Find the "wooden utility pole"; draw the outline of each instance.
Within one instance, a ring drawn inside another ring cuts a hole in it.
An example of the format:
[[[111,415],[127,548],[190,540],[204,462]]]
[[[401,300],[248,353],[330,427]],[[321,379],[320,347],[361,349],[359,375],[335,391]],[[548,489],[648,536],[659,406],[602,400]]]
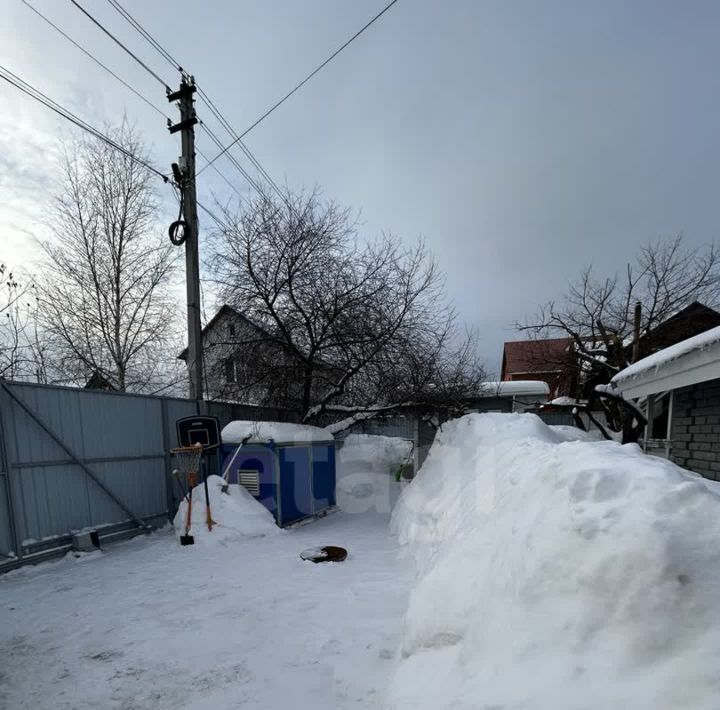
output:
[[[171,103],[177,101],[180,109],[180,122],[169,126],[170,133],[181,132],[182,152],[178,164],[173,164],[173,173],[181,193],[182,217],[182,241],[171,234],[174,244],[185,244],[186,266],[187,319],[188,335],[187,363],[189,379],[189,395],[191,399],[203,400],[203,376],[199,260],[197,203],[195,177],[194,125],[198,122],[194,108],[194,95],[196,88],[193,77],[183,76],[178,91],[168,93],[168,99]]]

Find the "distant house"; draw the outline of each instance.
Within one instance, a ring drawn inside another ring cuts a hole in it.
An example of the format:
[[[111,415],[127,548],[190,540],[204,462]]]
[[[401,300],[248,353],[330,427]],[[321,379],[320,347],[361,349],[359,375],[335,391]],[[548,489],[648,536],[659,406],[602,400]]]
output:
[[[541,381],[547,383],[551,398],[569,395],[575,380],[577,369],[577,363],[574,353],[572,338],[556,338],[505,342],[504,346],[500,379],[505,382],[520,381]]]
[[[664,456],[683,466],[714,480],[720,480],[720,327],[716,327],[656,352],[638,361],[615,376],[610,383],[610,391],[635,401],[646,414],[648,420],[643,445],[648,453]]]
[[[548,384],[542,380],[516,380],[512,381],[488,382],[481,383],[477,395],[467,401],[468,412],[523,412],[547,401],[550,391]]]
[[[550,386],[550,399],[566,396],[584,398],[598,384],[608,383],[607,371],[583,367],[573,338],[556,338],[506,342],[504,346],[501,375],[502,381],[531,380],[542,380]],[[638,345],[639,358],[643,358],[678,342],[720,325],[720,312],[699,302],[692,302],[641,336]],[[624,351],[627,361],[632,360],[633,342],[624,341],[618,345]]]
[[[695,301],[672,315],[640,338],[639,349],[640,357],[644,357],[720,325],[720,313],[714,309],[702,303]]]
[[[91,375],[84,386],[84,389],[100,390],[107,391],[116,391],[117,389],[106,376],[96,369]]]
[[[202,330],[202,345],[205,386],[208,399],[222,400],[294,408],[298,405],[302,394],[302,363],[289,350],[281,340],[228,304],[222,306]],[[187,360],[187,347],[178,355],[179,359]],[[319,394],[320,384],[314,383],[314,394]]]

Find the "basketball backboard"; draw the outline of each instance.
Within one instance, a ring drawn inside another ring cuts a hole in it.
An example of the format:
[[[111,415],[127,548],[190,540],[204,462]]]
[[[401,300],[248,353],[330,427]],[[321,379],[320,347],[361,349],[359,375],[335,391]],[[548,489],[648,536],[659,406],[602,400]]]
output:
[[[221,444],[219,422],[217,418],[213,416],[199,415],[182,418],[176,421],[176,425],[178,441],[179,446],[192,446],[199,443],[203,446],[203,451],[208,451],[216,449]]]

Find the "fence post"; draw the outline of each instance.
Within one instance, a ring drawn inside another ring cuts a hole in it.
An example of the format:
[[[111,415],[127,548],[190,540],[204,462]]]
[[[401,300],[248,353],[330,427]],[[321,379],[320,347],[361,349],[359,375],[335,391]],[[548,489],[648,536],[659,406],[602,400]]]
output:
[[[172,461],[170,451],[171,446],[168,416],[169,416],[167,401],[164,397],[161,401],[162,430],[163,442],[165,476],[167,513],[170,523],[173,519],[176,512],[176,501],[172,473]]]
[[[9,462],[4,428],[2,414],[3,409],[0,404],[0,469],[0,480],[4,479],[3,487],[5,492],[8,515],[8,529],[9,531],[14,553],[18,560],[22,560],[23,554],[21,547],[17,526],[17,521],[15,515]]]

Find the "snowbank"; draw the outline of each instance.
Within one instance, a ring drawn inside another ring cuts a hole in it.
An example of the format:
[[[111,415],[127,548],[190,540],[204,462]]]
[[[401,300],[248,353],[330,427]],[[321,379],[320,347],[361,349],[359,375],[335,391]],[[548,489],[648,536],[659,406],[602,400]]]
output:
[[[412,450],[412,442],[402,438],[360,434],[354,434],[347,437],[338,453],[336,495],[338,507],[347,512],[365,512],[373,509],[379,512],[389,512],[399,493],[399,485],[395,480],[396,473],[407,463]]]
[[[720,693],[720,607],[716,601],[720,582],[720,500],[713,485],[666,461],[644,455],[636,445],[569,440],[529,414],[475,414],[443,426],[418,477],[407,487],[393,513],[393,528],[415,557],[419,573],[406,616],[401,655],[390,691],[390,708],[501,708],[511,710],[606,710],[618,704],[637,710],[717,710]]]
[[[236,484],[230,485],[227,494],[220,492],[224,481],[221,477],[214,475],[208,477],[208,487],[211,515],[216,524],[209,532],[206,522],[206,505],[204,485],[200,484],[193,489],[192,504],[191,533],[195,539],[195,543],[210,544],[218,543],[225,544],[244,539],[279,533],[272,515],[263,505],[252,497],[244,487]],[[185,534],[187,502],[183,500],[173,521],[175,532],[178,537]]]
[[[584,441],[588,442],[595,441],[603,441],[604,439],[600,431],[596,430],[588,431],[584,431],[572,425],[549,425],[550,430],[555,436],[559,443],[565,441]]]
[[[335,436],[327,429],[310,425],[281,422],[268,422],[236,420],[229,423],[222,429],[221,436],[223,443],[232,444],[239,444],[246,440],[252,443],[264,443],[272,440],[278,443],[333,442]]]

